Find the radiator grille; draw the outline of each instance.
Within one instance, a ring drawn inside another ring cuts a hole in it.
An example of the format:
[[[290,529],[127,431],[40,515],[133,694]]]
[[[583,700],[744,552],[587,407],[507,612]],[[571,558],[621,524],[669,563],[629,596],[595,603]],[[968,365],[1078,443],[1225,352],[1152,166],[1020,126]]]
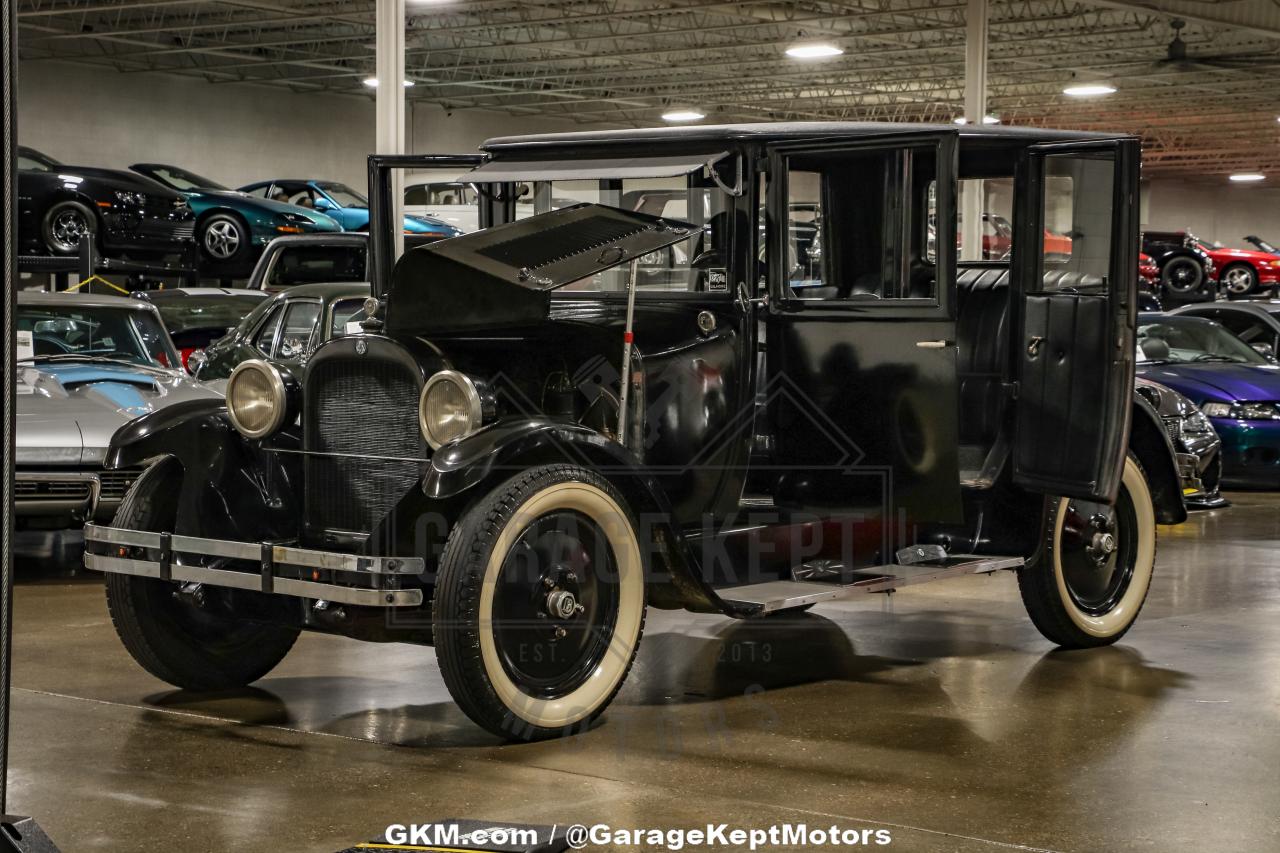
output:
[[[1170,417],[1164,419],[1165,428],[1170,440],[1176,447],[1178,442],[1182,437],[1182,419],[1178,417]]]
[[[100,472],[98,476],[100,483],[99,499],[112,500],[121,500],[135,481],[142,474],[142,469],[113,469]]]
[[[91,489],[91,483],[87,480],[16,480],[14,484],[14,493],[16,501],[31,500],[59,500],[88,499]]]
[[[368,356],[353,359],[332,358],[314,365],[306,387],[306,515],[309,528],[369,532],[420,479],[426,468],[427,450],[417,422],[419,379],[401,364]]]

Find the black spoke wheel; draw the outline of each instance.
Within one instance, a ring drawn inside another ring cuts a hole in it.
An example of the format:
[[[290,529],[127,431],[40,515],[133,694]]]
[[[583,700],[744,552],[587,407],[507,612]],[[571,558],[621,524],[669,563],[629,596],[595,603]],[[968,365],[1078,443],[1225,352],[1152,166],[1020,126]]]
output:
[[[1161,282],[1168,291],[1179,294],[1187,294],[1192,293],[1199,289],[1204,281],[1204,270],[1200,263],[1191,257],[1176,257],[1167,261],[1161,272]]]
[[[500,484],[468,509],[453,527],[441,559],[432,610],[433,634],[444,680],[458,706],[477,724],[509,740],[535,740],[582,730],[605,709],[619,689],[634,659],[645,619],[643,562],[634,520],[621,493],[596,472],[567,464],[533,468]]]
[[[264,676],[284,658],[300,634],[300,628],[238,619],[222,605],[222,591],[194,589],[183,595],[179,584],[151,578],[111,573],[106,576],[106,598],[113,624],[125,647],[137,663],[157,678],[183,689],[206,691],[242,687]],[[170,458],[149,467],[133,485],[118,509],[112,526],[154,532],[172,531],[176,514],[176,496],[182,484],[181,468]]]
[[[1156,548],[1155,516],[1151,496],[1141,465],[1132,456],[1126,460],[1121,487],[1114,506],[1064,498],[1054,499],[1046,517],[1044,538],[1038,555],[1019,572],[1019,587],[1030,618],[1045,637],[1062,647],[1077,648],[1114,644],[1132,626],[1147,596],[1154,567]]]
[[[81,242],[87,239],[92,239],[96,224],[95,214],[85,205],[76,201],[63,201],[51,207],[43,220],[43,234],[45,245],[51,253],[58,255],[71,255],[78,253]]]

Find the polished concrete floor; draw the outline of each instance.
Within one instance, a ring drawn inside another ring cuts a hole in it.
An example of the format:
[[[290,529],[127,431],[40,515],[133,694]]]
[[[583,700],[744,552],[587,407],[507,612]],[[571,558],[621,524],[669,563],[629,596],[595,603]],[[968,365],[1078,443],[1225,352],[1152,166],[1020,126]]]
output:
[[[889,828],[900,851],[1278,851],[1280,835],[1280,496],[1245,494],[1228,510],[1199,514],[1179,528],[1162,528],[1157,578],[1140,621],[1120,646],[1088,652],[1055,653],[1026,620],[1012,576],[958,579],[877,599],[820,607],[801,620],[751,623],[687,614],[653,613],[630,681],[599,727],[574,739],[530,745],[503,745],[469,723],[450,701],[429,649],[305,635],[281,667],[251,689],[223,697],[176,692],[136,668],[113,634],[98,581],[67,577],[29,560],[18,563],[10,810],[35,815],[64,850],[331,851],[379,836],[386,825],[458,817],[554,824],[606,822],[616,827],[795,824]]]

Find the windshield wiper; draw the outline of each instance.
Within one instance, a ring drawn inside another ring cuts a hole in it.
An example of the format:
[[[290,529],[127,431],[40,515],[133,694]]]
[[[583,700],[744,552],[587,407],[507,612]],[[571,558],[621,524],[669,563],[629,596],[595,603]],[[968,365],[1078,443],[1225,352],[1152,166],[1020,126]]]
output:
[[[1244,363],[1244,359],[1231,356],[1217,354],[1203,353],[1192,360],[1195,362],[1216,362],[1239,363]]]

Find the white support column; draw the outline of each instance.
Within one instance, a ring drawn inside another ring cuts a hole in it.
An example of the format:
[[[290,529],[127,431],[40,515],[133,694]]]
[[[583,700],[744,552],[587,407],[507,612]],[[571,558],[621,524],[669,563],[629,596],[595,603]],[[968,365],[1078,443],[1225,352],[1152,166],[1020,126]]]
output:
[[[987,111],[988,4],[988,0],[967,0],[965,85],[965,119],[969,125],[981,126]],[[984,192],[981,182],[972,181],[963,187],[960,200],[961,225],[961,249],[960,260],[981,260],[983,225]]]
[[[405,29],[406,25],[405,0],[376,0],[376,76],[378,83],[376,98],[376,133],[375,154],[406,154],[405,135]],[[398,170],[392,175],[392,221],[395,225],[394,255],[397,259],[403,252],[403,173]]]

